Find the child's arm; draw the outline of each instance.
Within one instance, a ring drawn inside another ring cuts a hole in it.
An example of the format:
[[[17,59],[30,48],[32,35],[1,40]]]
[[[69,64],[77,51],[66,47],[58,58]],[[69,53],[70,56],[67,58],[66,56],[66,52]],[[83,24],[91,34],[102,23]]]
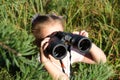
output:
[[[101,63],[99,62],[104,63],[106,62],[106,57],[103,51],[99,48],[93,43],[92,42],[92,46],[89,53],[87,55],[86,53],[82,61],[83,62],[92,64],[93,63]]]
[[[44,66],[50,75],[52,76],[53,80],[69,80],[68,76],[66,75],[61,71],[60,72],[60,68],[59,70],[50,60],[48,60],[44,62],[44,60],[42,60],[42,62],[44,65]]]
[[[78,54],[80,53],[73,54],[72,53],[73,58],[73,62],[83,62],[91,64],[103,62],[101,63],[105,63],[106,61],[106,57],[103,51],[99,48],[93,43],[92,42],[92,46],[89,53],[84,55]],[[86,37],[88,37],[88,33],[87,32],[83,30],[84,31],[79,32],[81,33],[77,32],[73,32],[73,33],[82,35]],[[79,57],[82,57],[82,59],[79,59]],[[78,56],[75,55],[77,54]]]
[[[41,61],[48,72],[51,76],[52,76],[53,80],[69,80],[69,77],[65,74],[57,67],[53,64],[50,58],[53,56],[49,55],[46,57],[43,52],[43,51],[46,47],[47,46],[46,41],[47,43],[49,39],[47,38],[41,42],[40,53],[41,51],[40,56]]]

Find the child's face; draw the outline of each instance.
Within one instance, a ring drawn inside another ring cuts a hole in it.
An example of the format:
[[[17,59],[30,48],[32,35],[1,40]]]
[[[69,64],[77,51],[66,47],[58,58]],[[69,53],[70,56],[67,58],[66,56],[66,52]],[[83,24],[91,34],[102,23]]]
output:
[[[45,27],[41,29],[41,38],[43,38],[47,37],[47,36],[52,34],[54,32],[59,31],[63,31],[63,29],[62,25],[58,23],[53,23],[55,24],[50,24],[45,26]]]

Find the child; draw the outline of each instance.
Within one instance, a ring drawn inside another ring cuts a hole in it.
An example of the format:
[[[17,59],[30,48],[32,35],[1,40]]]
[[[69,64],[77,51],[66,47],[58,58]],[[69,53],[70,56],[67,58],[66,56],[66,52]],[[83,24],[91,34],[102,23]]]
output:
[[[82,53],[78,50],[74,48],[71,48],[71,52],[68,52],[66,56],[61,61],[56,59],[52,56],[49,54],[46,56],[44,52],[44,51],[49,44],[50,37],[46,37],[54,32],[59,31],[64,31],[64,23],[62,17],[54,15],[37,15],[32,21],[32,30],[33,34],[35,37],[35,41],[37,46],[39,47],[40,51],[40,60],[44,65],[44,66],[49,73],[52,77],[55,80],[69,80],[70,76],[70,67],[72,63],[81,62],[89,63],[90,64],[101,63],[99,62],[105,63],[106,61],[106,57],[103,51],[99,48],[93,43],[92,44],[91,49],[90,47],[89,53],[85,54]],[[88,37],[88,33],[84,30],[80,32],[73,32],[74,34],[78,34],[83,36]],[[70,57],[71,55],[71,59]]]

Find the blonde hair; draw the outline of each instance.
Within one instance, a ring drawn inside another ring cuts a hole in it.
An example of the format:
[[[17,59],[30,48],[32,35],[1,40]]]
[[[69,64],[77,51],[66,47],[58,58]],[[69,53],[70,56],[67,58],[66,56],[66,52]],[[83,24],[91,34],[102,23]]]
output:
[[[49,24],[58,22],[59,23],[63,26],[61,27],[64,27],[64,23],[62,22],[64,22],[62,17],[61,16],[57,16],[52,14],[50,15],[51,14],[45,15],[41,15],[37,14],[39,15],[34,16],[32,20],[32,29],[31,27],[32,32],[35,37],[35,39],[34,43],[39,47],[42,40],[41,35],[41,29],[45,27],[43,26],[49,25]],[[39,24],[39,26],[35,26],[38,25]]]

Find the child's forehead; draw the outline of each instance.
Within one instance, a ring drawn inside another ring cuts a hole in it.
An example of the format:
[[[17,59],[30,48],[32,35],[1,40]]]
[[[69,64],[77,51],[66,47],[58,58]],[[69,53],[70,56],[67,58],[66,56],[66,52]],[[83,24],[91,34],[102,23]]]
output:
[[[47,25],[49,26],[45,26],[43,29],[44,33],[46,31],[50,33],[57,31],[63,31],[63,29],[62,25]]]
[[[55,32],[59,31],[63,31],[63,29],[62,25],[47,25],[49,26],[45,26],[45,27],[41,29],[42,36],[45,37]]]

